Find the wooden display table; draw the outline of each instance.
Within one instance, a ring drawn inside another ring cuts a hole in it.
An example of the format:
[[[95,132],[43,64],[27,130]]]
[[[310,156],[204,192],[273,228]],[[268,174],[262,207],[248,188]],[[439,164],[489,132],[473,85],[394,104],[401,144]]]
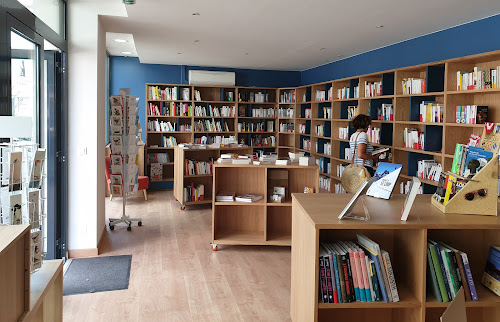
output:
[[[305,187],[313,188],[314,192],[319,192],[319,166],[308,166],[290,165],[286,166],[268,165],[248,165],[214,164],[214,174],[213,191],[215,195],[220,192],[235,192],[237,196],[245,194],[257,194],[262,195],[263,199],[253,203],[237,202],[215,202],[215,197],[212,206],[212,249],[217,251],[217,244],[248,245],[268,245],[291,246],[292,205],[291,200],[291,193],[303,193]],[[281,186],[286,188],[286,197],[283,203],[270,202],[270,197],[275,186]]]
[[[427,238],[443,242],[467,253],[479,300],[465,303],[469,321],[500,321],[500,298],[483,286],[481,280],[490,245],[500,245],[500,217],[444,214],[430,204],[430,195],[419,195],[416,199],[407,222],[399,221],[405,195],[394,195],[391,200],[382,200],[364,196],[371,218],[367,221],[347,219],[339,221],[338,216],[350,199],[352,195],[334,194],[317,194],[313,195],[296,194],[292,195],[292,219],[291,317],[295,321],[375,321],[412,322],[437,321],[449,304],[436,301],[430,289],[426,291]],[[361,233],[379,243],[381,248],[389,252],[400,296],[400,302],[393,303],[377,302],[362,302],[329,304],[321,303],[318,297],[319,253],[319,243],[343,240],[356,240],[356,233]],[[364,212],[362,206],[358,203],[354,213],[361,216]]]

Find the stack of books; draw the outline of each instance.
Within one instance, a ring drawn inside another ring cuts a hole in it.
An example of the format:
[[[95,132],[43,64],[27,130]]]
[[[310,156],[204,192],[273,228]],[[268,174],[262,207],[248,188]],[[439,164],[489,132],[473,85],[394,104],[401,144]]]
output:
[[[403,79],[402,84],[402,88],[403,94],[407,95],[410,94],[417,94],[426,93],[426,79],[409,78],[407,79]]]
[[[279,158],[275,160],[275,164],[278,165],[289,165],[291,162],[289,158]]]
[[[219,192],[216,196],[215,202],[233,202],[235,199],[235,192]]]
[[[455,122],[465,124],[482,124],[486,123],[488,114],[488,106],[468,105],[462,106],[456,106],[455,111]]]
[[[262,195],[254,194],[243,194],[245,195],[238,196],[234,199],[238,202],[244,202],[248,203],[255,202],[259,200],[263,199],[263,197]]]
[[[221,154],[219,158],[217,160],[218,163],[227,164],[232,164],[232,160],[236,158],[236,155],[231,153],[224,153],[226,154]]]
[[[479,67],[474,67],[473,71],[469,72],[457,71],[457,91],[468,90],[488,89],[495,88],[500,88],[499,84],[498,77],[500,73],[500,66],[498,66],[494,69]]]
[[[323,303],[346,303],[358,301],[365,302],[383,301],[388,302],[399,302],[399,295],[389,253],[380,249],[379,245],[364,235],[357,234],[357,242],[347,241],[341,241],[333,243],[321,243],[319,259],[320,275],[319,281],[320,299]]]
[[[436,299],[440,302],[449,302],[453,300],[460,289],[463,285],[466,300],[478,301],[478,298],[468,259],[467,254],[456,249],[441,242],[436,242],[428,238],[427,247],[427,266],[429,278],[426,279],[431,282],[431,288]]]
[[[239,155],[237,158],[233,159],[232,160],[232,164],[250,164],[252,162],[253,158],[253,156],[245,155]]]

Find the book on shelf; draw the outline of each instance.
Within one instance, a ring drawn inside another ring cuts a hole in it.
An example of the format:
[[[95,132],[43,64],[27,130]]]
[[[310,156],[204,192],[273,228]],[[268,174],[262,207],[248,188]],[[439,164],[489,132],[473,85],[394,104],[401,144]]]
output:
[[[365,97],[372,97],[381,96],[382,94],[382,82],[366,81],[365,82]]]
[[[202,117],[235,117],[236,111],[236,107],[234,106],[224,106],[220,107],[209,105],[207,106],[209,107],[201,106],[195,106],[194,113],[195,116]]]
[[[353,119],[359,114],[359,111],[358,106],[348,106],[347,109],[348,115],[348,119],[352,120]]]
[[[403,132],[404,146],[406,148],[416,149],[420,150],[424,150],[424,132],[420,132],[418,129],[410,128],[405,128]]]
[[[350,88],[348,87],[344,87],[337,90],[337,99],[347,99],[351,98],[350,95]],[[357,97],[356,95],[355,98]]]
[[[492,291],[498,296],[500,296],[500,247],[495,246],[491,246],[489,250],[489,254],[488,254],[486,266],[484,271],[482,280],[482,284]]]
[[[326,119],[331,119],[332,115],[332,108],[330,107],[323,107],[323,118]]]
[[[346,127],[340,127],[338,128],[339,132],[339,139],[348,140],[349,138],[349,128],[348,126]]]
[[[150,180],[153,181],[162,181],[163,177],[163,168],[162,164],[158,163],[152,163],[150,167]]]
[[[329,162],[329,158],[327,158],[321,157],[323,158],[316,159],[316,163],[319,167],[321,173],[330,174],[331,172],[331,163]]]
[[[310,151],[311,149],[311,140],[309,139],[303,139],[302,144],[302,149],[305,150]]]
[[[242,194],[244,195],[237,196],[235,199],[235,201],[240,202],[244,202],[249,203],[258,201],[262,199],[263,199],[263,197],[262,195],[254,194]]]
[[[192,184],[185,187],[184,188],[184,202],[190,202],[203,201],[204,199],[204,185],[200,184],[195,187],[193,182]]]
[[[213,172],[212,168],[213,166],[213,161],[203,161],[185,159],[185,174],[186,176],[193,175],[201,175],[212,174]]]
[[[500,65],[493,69],[489,68],[479,67],[475,66],[472,71],[457,71],[457,91],[472,90],[488,89],[495,88],[500,88],[498,78],[500,71]]]
[[[235,196],[236,196],[235,192],[230,192],[222,191],[217,194],[215,200],[217,202],[234,202],[235,200]]]
[[[254,117],[260,117],[271,118],[276,117],[276,109],[274,108],[252,108],[251,111],[251,116]]]
[[[194,126],[194,131],[197,132],[225,132],[223,131],[229,132],[228,124],[225,121],[222,125],[222,123],[220,120],[216,121],[213,118],[211,121],[207,119],[208,120],[201,120],[195,121]]]
[[[261,103],[265,103],[269,102],[269,93],[265,93],[265,92],[260,91],[258,92],[239,92],[238,94],[239,102],[250,102]]]
[[[442,302],[450,302],[455,298],[461,288],[463,287],[466,300],[478,301],[478,298],[470,267],[467,254],[457,249],[442,242],[429,239],[427,241],[427,268],[428,278],[433,294],[437,301]]]
[[[250,164],[253,160],[249,158],[239,158],[235,159],[232,159],[232,164]]]
[[[279,132],[282,133],[294,133],[294,129],[295,125],[294,123],[280,123],[279,126]]]
[[[331,143],[328,142],[323,144],[323,154],[331,156],[331,145],[332,147]]]
[[[401,220],[403,221],[407,221],[410,212],[412,207],[415,200],[416,195],[420,193],[421,183],[419,179],[415,177],[413,177],[411,181],[408,182],[408,186],[405,189],[405,193],[407,194],[401,213]]]
[[[279,108],[279,118],[294,118],[294,109],[292,108]]]
[[[347,193],[343,187],[340,183],[336,183],[335,186],[335,193]]]
[[[420,122],[443,123],[444,117],[444,105],[437,103],[433,101],[424,101],[420,103],[419,112],[419,116]]]
[[[377,120],[388,121],[393,121],[394,119],[394,109],[393,104],[383,103],[380,108],[379,106],[377,109]]]
[[[316,125],[315,128],[315,135],[318,136],[325,136],[325,126],[323,125]]]
[[[168,137],[164,136],[162,138],[162,143],[163,143],[162,147],[173,147],[177,146],[177,142],[175,137],[171,136]]]
[[[426,93],[426,83],[427,83],[426,79],[412,78],[406,78],[402,80],[402,93],[406,95],[411,94],[419,94]]]
[[[261,135],[251,135],[249,143],[250,147],[251,146],[261,147],[259,146],[267,147],[275,147],[276,145],[276,137],[273,135],[265,137]]]
[[[331,192],[331,178],[323,176],[320,175],[319,180],[319,188],[322,189],[327,190],[325,191]]]
[[[242,133],[247,132],[274,132],[274,121],[268,121],[260,120],[262,121],[254,122],[238,122],[238,132]]]
[[[472,146],[461,144],[457,144],[456,147],[452,164],[451,172],[460,176],[465,177],[472,177],[478,172],[491,160],[493,156],[493,152],[487,151],[479,147]]]
[[[326,99],[326,91],[324,91],[316,90],[315,99],[315,101],[325,101]]]
[[[151,163],[168,163],[170,162],[169,157],[167,153],[148,153],[148,162]]]
[[[194,93],[194,97],[195,101],[200,101],[202,100],[201,93],[199,90],[195,90]]]
[[[441,175],[442,169],[442,167],[440,163],[438,163],[433,160],[418,160],[417,163],[417,177],[438,182]]]
[[[180,89],[180,97],[179,94],[179,87],[176,86],[172,87],[167,87],[161,90],[160,86],[148,86],[148,99],[151,100],[186,100],[186,101],[190,99],[190,87],[184,87]]]
[[[169,102],[150,103],[148,105],[148,116],[192,116],[193,114],[192,105],[187,103]]]
[[[312,110],[311,108],[307,108],[305,109],[304,110],[304,114],[303,118],[312,118]]]
[[[278,165],[289,165],[291,162],[289,158],[283,157],[284,158],[279,158],[275,160],[275,164]],[[300,163],[300,160],[299,161]]]
[[[455,106],[455,123],[470,124],[483,124],[487,122],[488,112],[488,106],[468,105],[464,105],[460,106]]]
[[[373,127],[369,126],[367,132],[368,137],[368,141],[371,143],[380,144],[380,140],[381,128],[379,127]],[[345,129],[345,139],[348,139],[348,134],[349,130],[347,126],[344,130],[344,128],[340,128],[344,131]]]
[[[388,199],[391,197],[393,189],[397,181],[402,168],[401,164],[388,163],[384,162],[379,162],[378,166],[374,175],[377,179],[369,188],[366,194],[373,197],[384,199]]]
[[[280,103],[295,103],[295,91],[291,91],[293,92],[284,92],[280,94]]]

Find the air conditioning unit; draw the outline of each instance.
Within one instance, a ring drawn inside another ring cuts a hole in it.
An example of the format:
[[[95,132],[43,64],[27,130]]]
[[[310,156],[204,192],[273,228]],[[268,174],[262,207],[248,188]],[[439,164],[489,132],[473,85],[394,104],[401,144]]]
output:
[[[194,70],[189,70],[189,85],[203,85],[226,86],[235,86],[235,72],[220,72],[216,71]]]

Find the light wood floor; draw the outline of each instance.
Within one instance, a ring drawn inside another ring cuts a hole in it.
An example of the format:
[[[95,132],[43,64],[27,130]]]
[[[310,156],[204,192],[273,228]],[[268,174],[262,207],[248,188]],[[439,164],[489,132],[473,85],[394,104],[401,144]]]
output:
[[[290,321],[289,309],[290,295],[290,267],[291,253],[289,247],[251,246],[220,246],[217,252],[210,251],[211,231],[211,206],[187,207],[186,211],[181,211],[171,192],[159,191],[148,193],[148,201],[138,198],[130,199],[126,213],[143,218],[143,227],[134,226],[129,233],[124,225],[116,227],[114,231],[106,230],[100,256],[133,254],[129,288],[127,290],[68,296],[64,297],[64,321],[269,321]],[[111,201],[107,200],[106,209],[107,216],[115,216],[121,212],[121,198]]]

